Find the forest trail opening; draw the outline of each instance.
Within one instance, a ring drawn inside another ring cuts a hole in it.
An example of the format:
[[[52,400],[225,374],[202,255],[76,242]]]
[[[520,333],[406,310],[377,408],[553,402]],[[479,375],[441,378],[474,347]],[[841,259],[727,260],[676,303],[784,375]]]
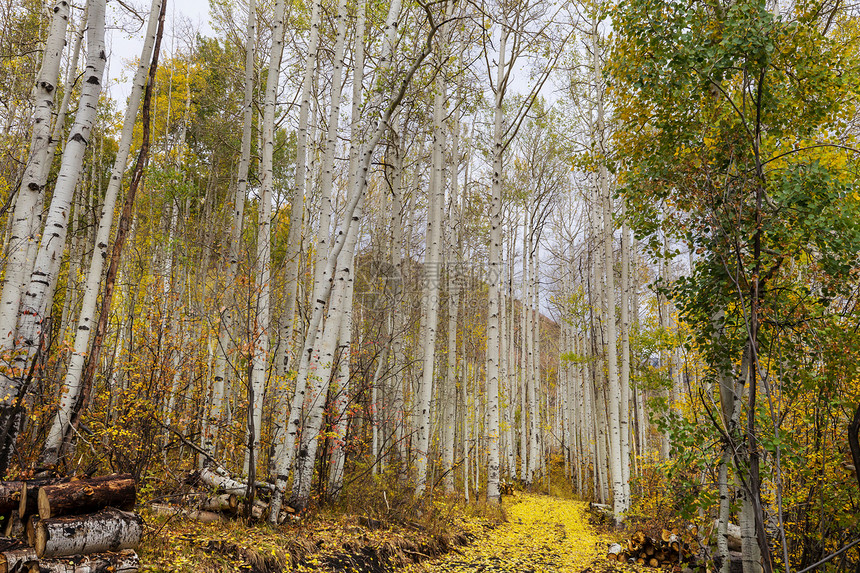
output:
[[[605,557],[607,544],[612,541],[609,535],[599,534],[588,522],[587,503],[534,494],[518,494],[504,500],[508,521],[493,529],[476,532],[477,538],[468,546],[456,548],[441,558],[411,566],[408,570],[412,573],[459,572],[546,573],[578,573],[607,569]],[[622,570],[620,566],[613,570]]]

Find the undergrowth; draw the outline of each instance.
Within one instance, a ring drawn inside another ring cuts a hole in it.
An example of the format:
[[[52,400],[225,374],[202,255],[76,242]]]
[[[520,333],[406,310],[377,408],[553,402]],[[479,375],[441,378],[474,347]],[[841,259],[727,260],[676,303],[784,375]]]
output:
[[[272,527],[264,523],[246,525],[239,519],[204,524],[181,516],[156,515],[144,509],[142,514],[147,524],[147,531],[140,550],[143,571],[158,572],[174,571],[275,573],[285,571],[325,571],[359,573],[385,573],[444,554],[458,546],[466,545],[483,531],[496,527],[506,519],[500,505],[481,502],[467,504],[457,497],[436,493],[417,500],[411,486],[391,475],[380,475],[364,481],[360,487],[353,486],[335,503],[314,506],[297,520],[282,526]]]

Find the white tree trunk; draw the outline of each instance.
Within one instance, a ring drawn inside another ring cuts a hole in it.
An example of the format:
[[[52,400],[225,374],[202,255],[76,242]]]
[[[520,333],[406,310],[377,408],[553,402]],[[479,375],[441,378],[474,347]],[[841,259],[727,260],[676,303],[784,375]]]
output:
[[[442,471],[444,475],[443,483],[446,492],[450,493],[454,491],[454,461],[456,414],[457,360],[457,326],[459,305],[460,283],[457,270],[461,261],[458,246],[459,242],[458,235],[460,222],[458,200],[459,154],[459,123],[455,115],[452,124],[452,137],[451,182],[448,211],[448,303],[447,349],[446,354],[447,363],[445,389],[442,399],[444,414]]]
[[[49,312],[64,250],[72,199],[82,167],[84,156],[96,116],[106,58],[104,41],[105,9],[104,0],[92,0],[88,21],[88,53],[78,110],[69,140],[65,147],[46,222],[46,226],[39,245],[28,287],[21,300],[13,358],[13,375],[0,381],[4,397],[0,426],[8,421],[7,432],[0,457],[0,474],[4,473],[9,449],[19,431],[15,403],[20,394],[34,356],[42,340],[42,327],[44,319]]]
[[[332,452],[328,485],[328,497],[333,500],[339,497],[343,484],[346,455],[345,442],[348,429],[349,418],[346,411],[350,400],[349,390],[352,331],[352,307],[354,287],[354,276],[350,275],[344,306],[344,312],[339,337],[339,347],[338,368],[333,389],[334,409],[334,417],[332,439]]]
[[[297,131],[295,185],[291,206],[290,228],[288,238],[285,275],[286,285],[285,298],[287,306],[285,313],[285,329],[282,335],[285,344],[292,345],[295,312],[298,289],[299,256],[301,243],[304,197],[308,176],[307,158],[308,132],[312,89],[314,80],[318,52],[321,3],[315,0],[312,4],[309,37],[300,97],[299,123]],[[293,455],[285,449],[294,447],[295,441],[289,437],[291,432],[295,433],[300,421],[301,412],[295,409],[296,399],[289,403],[289,409],[285,393],[278,395],[279,409],[282,413],[275,422],[274,437],[276,446],[275,459],[280,460]],[[300,409],[304,397],[305,387],[297,385],[294,392],[301,395],[302,400],[298,402]]]
[[[349,228],[345,245],[342,250],[335,281],[336,285],[332,294],[325,326],[314,352],[315,358],[309,368],[309,386],[307,418],[303,426],[299,451],[297,452],[291,506],[302,510],[309,503],[317,447],[324,420],[324,412],[334,360],[334,354],[338,336],[348,315],[347,305],[351,306],[350,286],[353,280],[353,271],[354,251],[358,236],[358,224],[352,224]],[[361,200],[353,216],[357,220],[361,215]],[[345,9],[345,0],[340,1]]]
[[[501,267],[501,232],[502,188],[504,143],[503,120],[504,111],[503,106],[507,76],[506,55],[506,44],[509,30],[503,29],[499,46],[494,109],[493,146],[493,165],[490,212],[490,240],[488,256],[488,312],[486,373],[488,410],[486,436],[488,441],[487,498],[489,502],[500,502],[500,462],[499,439],[500,435],[499,396],[499,367],[501,348],[499,316],[499,286]]]
[[[10,228],[2,292],[0,296],[0,350],[6,352],[12,349],[21,297],[32,268],[33,260],[28,258],[32,245],[38,243],[39,224],[41,217],[36,208],[42,201],[47,173],[50,167],[47,163],[52,131],[51,119],[70,10],[69,2],[60,0],[54,4],[47,38],[45,43],[41,65],[32,94],[33,108],[33,126],[28,159],[16,200]],[[2,407],[7,408],[6,399]]]
[[[535,235],[532,216],[528,213],[527,218],[529,222],[527,229],[528,245],[526,255],[529,264],[527,293],[524,302],[527,316],[526,333],[527,363],[526,370],[529,430],[529,451],[527,483],[533,483],[538,469],[539,460],[538,443],[539,421],[539,409],[537,393],[535,339],[535,327],[536,313],[533,305],[535,286],[534,247],[533,240]]]
[[[95,250],[91,258],[69,366],[60,391],[60,402],[49,432],[40,461],[42,465],[53,466],[57,461],[57,456],[69,424],[72,411],[80,392],[81,375],[89,348],[90,335],[93,327],[104,264],[108,257],[108,246],[116,203],[132,142],[133,134],[142,94],[146,84],[162,0],[152,0],[144,44],[134,78],[123,122],[122,134],[106,192],[96,235]]]
[[[271,241],[271,220],[274,177],[273,169],[275,112],[284,42],[286,1],[278,0],[275,5],[274,23],[272,35],[272,41],[263,110],[263,119],[261,128],[262,144],[260,167],[261,176],[257,242],[257,253],[255,261],[256,289],[256,306],[253,318],[252,363],[250,386],[254,402],[249,405],[249,415],[252,419],[254,435],[249,438],[250,447],[246,453],[245,468],[250,476],[252,472],[251,463],[257,464],[261,431],[264,391],[268,370],[270,309]]]
[[[622,212],[623,223],[621,240],[622,244],[620,317],[621,327],[621,341],[622,345],[621,356],[620,405],[620,443],[622,471],[622,482],[624,490],[624,500],[630,500],[630,426],[629,422],[630,402],[630,320],[629,316],[630,282],[629,270],[630,264],[630,247],[629,230],[626,220],[626,201],[623,201]]]
[[[598,190],[603,209],[604,283],[606,351],[609,396],[608,400],[609,420],[609,459],[612,484],[615,520],[619,523],[623,520],[623,513],[627,510],[628,504],[625,495],[624,478],[622,466],[620,415],[621,401],[621,390],[618,376],[615,301],[613,230],[611,198],[606,164],[605,129],[602,64],[599,47],[597,25],[596,19],[592,29],[593,39],[593,71],[596,90],[597,122],[596,128],[597,150],[600,155],[598,170]]]
[[[322,339],[312,357],[309,367],[311,371],[311,392],[308,396],[307,407],[307,418],[303,426],[301,443],[296,461],[297,465],[293,486],[293,504],[305,507],[310,494],[318,435],[322,427],[330,375],[334,362],[337,341],[346,312],[344,306],[347,297],[346,286],[351,279],[352,259],[349,242],[346,249],[341,253],[345,258],[344,267],[335,278],[337,284],[334,297],[325,322]],[[323,288],[322,281],[327,279],[325,272],[329,254],[329,231],[331,211],[331,199],[334,176],[334,158],[336,153],[340,106],[342,92],[346,25],[346,0],[339,0],[338,6],[334,61],[330,107],[320,189],[321,200],[320,225],[318,234],[314,292],[321,292]],[[349,226],[355,230],[357,226]]]
[[[441,229],[443,222],[444,196],[445,185],[443,152],[445,137],[443,124],[444,108],[447,92],[443,76],[439,75],[436,79],[434,98],[434,123],[431,179],[428,202],[427,245],[424,262],[421,322],[420,326],[422,335],[422,374],[419,387],[417,408],[418,420],[418,441],[416,451],[416,495],[421,496],[425,489],[430,451],[430,437],[432,420],[431,411],[431,400],[433,392],[436,341],[441,280]]]
[[[225,395],[229,396],[231,392],[230,378],[232,374],[229,357],[235,320],[235,297],[240,251],[241,232],[243,227],[245,202],[247,196],[248,176],[251,155],[255,78],[254,69],[256,46],[256,0],[249,0],[246,27],[246,40],[245,47],[242,138],[235,190],[232,199],[229,241],[227,248],[229,258],[225,280],[223,306],[218,326],[218,338],[216,348],[211,397],[207,407],[204,430],[202,434],[202,448],[212,456],[216,451],[219,428],[223,418]]]

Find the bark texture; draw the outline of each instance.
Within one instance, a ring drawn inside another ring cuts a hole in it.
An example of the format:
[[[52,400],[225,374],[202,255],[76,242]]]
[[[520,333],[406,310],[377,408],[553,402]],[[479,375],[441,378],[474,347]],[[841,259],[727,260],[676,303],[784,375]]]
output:
[[[135,548],[139,545],[143,530],[143,520],[136,514],[113,509],[107,509],[97,513],[84,516],[59,517],[41,521],[37,524],[35,548],[39,558],[61,557]]]

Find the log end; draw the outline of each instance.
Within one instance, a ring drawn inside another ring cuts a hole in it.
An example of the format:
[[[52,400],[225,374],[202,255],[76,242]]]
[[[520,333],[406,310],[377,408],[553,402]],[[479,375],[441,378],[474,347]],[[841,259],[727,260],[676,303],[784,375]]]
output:
[[[46,546],[47,542],[47,530],[42,523],[36,524],[35,538],[35,542],[34,544],[37,556],[41,558],[44,556]]]
[[[25,481],[22,485],[20,492],[19,505],[18,510],[19,516],[22,520],[26,516],[27,506],[27,485]]]
[[[27,540],[28,545],[35,546],[36,536],[36,529],[39,518],[37,514],[29,517],[25,526],[25,533]]]
[[[41,519],[49,519],[51,516],[50,500],[49,499],[47,493],[44,488],[40,488],[38,493],[37,504],[39,515]]]

